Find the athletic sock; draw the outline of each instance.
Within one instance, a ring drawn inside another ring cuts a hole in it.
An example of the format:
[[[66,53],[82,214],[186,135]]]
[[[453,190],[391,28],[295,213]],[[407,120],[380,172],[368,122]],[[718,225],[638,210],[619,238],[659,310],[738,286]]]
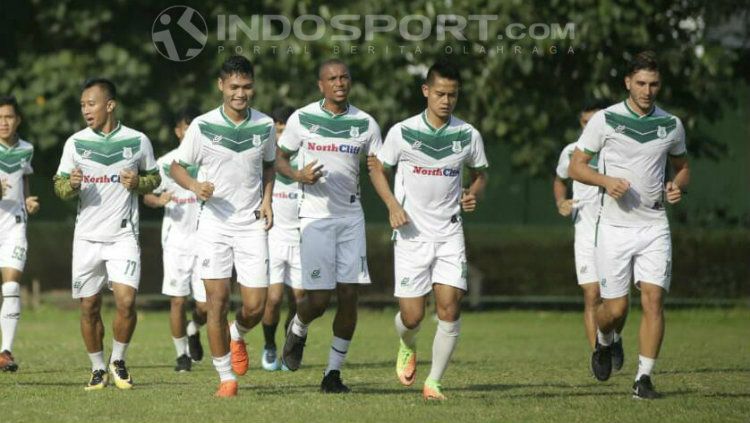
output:
[[[125,360],[125,356],[127,348],[129,345],[129,343],[121,343],[113,339],[112,349],[112,353],[110,359],[110,363],[119,360]]]
[[[646,375],[650,376],[651,371],[652,371],[655,364],[656,358],[649,358],[639,354],[638,365],[638,371],[635,380],[638,381],[642,375]]]
[[[235,320],[230,326],[230,336],[232,341],[238,341],[243,340],[245,335],[249,330],[241,325]]]
[[[419,331],[421,326],[419,325],[411,329],[406,327],[403,322],[400,312],[396,314],[394,321],[396,330],[401,339],[408,348],[414,349],[416,346],[416,336]]]
[[[192,321],[189,321],[186,328],[187,334],[188,336],[192,336],[198,334],[200,327],[201,326],[194,322],[196,321],[190,320]]]
[[[432,366],[428,377],[435,381],[440,381],[444,373],[453,352],[457,344],[460,331],[461,323],[460,319],[454,322],[449,322],[438,320],[437,330],[435,336],[433,344]]]
[[[615,331],[614,334],[613,338],[613,342],[617,343],[619,341],[622,339],[621,334]]]
[[[296,335],[300,337],[304,337],[307,335],[308,325],[301,322],[301,321],[296,313],[292,320],[291,327],[292,325],[292,332]]]
[[[333,370],[340,370],[341,366],[345,360],[351,340],[348,340],[334,336],[332,342],[331,347],[329,352],[328,365],[325,371],[324,375],[328,375],[329,372]]]
[[[278,322],[270,325],[262,324],[263,329],[264,339],[266,349],[276,348],[275,337],[276,330],[278,325]]]
[[[236,380],[236,377],[232,370],[231,365],[231,353],[227,353],[225,356],[219,357],[212,357],[213,364],[219,375],[221,382],[232,380]]]
[[[173,340],[177,356],[178,357],[189,354],[188,353],[188,340],[187,336],[183,336],[185,337],[177,338],[172,338]]]
[[[12,281],[2,283],[2,293],[3,301],[0,310],[0,331],[2,334],[2,344],[0,351],[12,351],[12,347],[17,327],[20,317],[21,308],[20,295],[20,286],[18,282]]]
[[[609,346],[612,344],[613,340],[613,335],[614,331],[605,334],[601,330],[597,329],[597,338],[600,345],[605,346]]]
[[[88,353],[91,363],[92,368],[92,372],[98,370],[105,370],[106,367],[104,363],[104,358],[103,351],[92,353]]]

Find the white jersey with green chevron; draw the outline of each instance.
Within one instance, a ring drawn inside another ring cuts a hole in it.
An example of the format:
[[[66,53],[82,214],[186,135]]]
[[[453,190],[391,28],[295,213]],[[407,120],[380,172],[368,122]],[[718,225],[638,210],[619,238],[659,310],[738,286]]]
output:
[[[273,211],[274,223],[269,232],[269,242],[278,242],[291,245],[299,245],[300,239],[299,229],[300,223],[298,215],[299,211],[299,201],[300,191],[298,183],[278,173],[277,172],[273,192]],[[297,157],[295,154],[290,161],[293,169],[297,169]]]
[[[214,185],[213,196],[203,204],[199,226],[203,226],[227,235],[262,229],[263,221],[259,219],[259,210],[263,193],[263,164],[272,165],[275,159],[275,131],[272,118],[254,109],[249,108],[246,119],[236,124],[227,117],[222,106],[194,119],[191,123],[177,151],[176,161],[184,166],[196,165],[200,167],[202,176]]]
[[[151,143],[147,136],[118,122],[114,130],[107,134],[87,128],[76,133],[66,140],[57,174],[63,176],[69,176],[73,169],[78,168],[83,172],[83,178],[78,199],[78,212],[74,236],[78,239],[100,242],[111,242],[138,235],[139,221],[138,197],[135,191],[128,191],[120,182],[120,172],[127,169],[142,174],[158,173]]]
[[[344,113],[336,115],[323,108],[323,100],[310,104],[294,112],[287,121],[286,127],[279,141],[279,147],[289,153],[300,152],[299,165],[300,169],[315,159],[323,166],[323,176],[314,185],[301,185],[302,195],[299,213],[300,217],[320,218],[339,217],[357,215],[362,213],[360,201],[359,181],[360,161],[363,155],[376,154],[382,144],[380,129],[375,120],[368,114],[350,104]]]
[[[0,228],[1,234],[8,234],[10,229],[17,225],[26,223],[26,215],[24,185],[24,176],[34,173],[31,164],[33,155],[33,145],[23,140],[19,139],[14,145],[10,146],[0,141],[0,178],[6,181],[8,188],[2,195],[0,202]]]
[[[584,184],[577,181],[573,181],[572,186],[573,190],[574,210],[572,214],[572,220],[576,223],[583,221],[594,224],[599,212],[599,187]],[[571,157],[578,143],[574,142],[567,145],[560,154],[558,164],[556,171],[557,176],[565,180],[569,179],[568,170]],[[589,162],[589,167],[598,172],[598,154],[595,154]]]
[[[192,191],[182,188],[171,178],[170,167],[176,156],[178,150],[174,149],[161,157],[157,161],[157,166],[161,175],[161,185],[153,191],[155,195],[165,192],[171,192],[171,201],[164,206],[164,215],[163,219],[161,236],[162,247],[184,251],[193,251],[194,244],[194,236],[197,226],[200,207],[197,197]],[[198,166],[192,165],[187,167],[187,171],[194,178],[198,179]]]
[[[624,101],[597,112],[589,121],[578,141],[577,148],[591,155],[599,152],[599,173],[627,180],[630,184],[630,188],[622,198],[617,200],[601,192],[601,222],[616,226],[640,227],[668,223],[664,206],[665,172],[667,156],[682,156],[686,154],[685,133],[680,119],[655,106],[650,113],[640,116],[631,110]]]
[[[488,166],[481,135],[473,126],[453,116],[443,127],[435,128],[428,123],[424,112],[396,124],[389,130],[382,148],[378,154],[379,160],[387,167],[397,166],[394,185],[394,193],[409,217],[410,222],[396,231],[397,238],[429,242],[438,242],[454,236],[463,236],[460,212],[460,199],[462,192],[462,178],[464,165],[476,169],[482,169]]]

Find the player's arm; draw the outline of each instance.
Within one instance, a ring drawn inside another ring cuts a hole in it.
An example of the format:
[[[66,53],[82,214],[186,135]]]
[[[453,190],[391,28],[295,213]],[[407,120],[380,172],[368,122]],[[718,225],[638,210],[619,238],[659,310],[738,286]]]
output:
[[[272,227],[273,223],[272,198],[275,178],[275,171],[274,162],[269,162],[263,161],[263,196],[260,208],[261,219],[265,219],[264,229],[268,230]]]
[[[472,181],[468,189],[463,190],[461,201],[461,205],[464,212],[473,212],[476,208],[478,200],[482,197],[488,181],[488,175],[485,168],[471,168],[470,171],[471,172],[470,176]]]
[[[143,196],[143,201],[146,206],[153,208],[160,208],[166,206],[171,200],[172,196],[170,192],[166,191],[159,194],[148,193]]]
[[[570,216],[572,209],[572,200],[567,198],[567,185],[566,181],[561,178],[556,174],[553,183],[553,192],[555,200],[555,203],[558,209],[559,214],[563,216]]]
[[[669,156],[670,162],[675,174],[674,178],[666,183],[666,200],[671,204],[675,204],[681,200],[682,194],[686,192],[685,189],[690,181],[690,171],[686,154],[681,156]]]
[[[575,180],[584,184],[602,187],[606,190],[609,195],[616,199],[622,198],[628,190],[631,184],[623,178],[616,178],[601,174],[594,170],[588,165],[593,155],[576,148],[573,153],[570,163],[568,172],[570,177]]]
[[[39,211],[40,205],[37,196],[32,196],[30,192],[30,182],[28,176],[24,175],[23,179],[25,203],[28,214],[34,214]]]
[[[388,209],[389,213],[389,220],[392,228],[395,229],[409,223],[409,218],[401,205],[391,191],[389,180],[390,166],[383,165],[376,156],[368,156],[367,159],[370,181],[378,194]]]
[[[177,184],[183,188],[191,191],[196,194],[196,195],[200,201],[207,201],[213,195],[214,185],[209,182],[199,182],[190,175],[182,164],[175,161],[173,161],[170,166],[170,175]]]

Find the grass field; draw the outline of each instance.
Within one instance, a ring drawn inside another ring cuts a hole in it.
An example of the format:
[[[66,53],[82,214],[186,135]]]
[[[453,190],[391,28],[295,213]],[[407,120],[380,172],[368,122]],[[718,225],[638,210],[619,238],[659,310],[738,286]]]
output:
[[[79,334],[77,312],[46,308],[24,313],[14,351],[21,367],[17,374],[0,373],[0,423],[43,421],[56,422],[152,421],[165,422],[273,421],[278,422],[478,422],[482,421],[543,422],[750,422],[750,309],[669,311],[665,344],[654,375],[655,385],[666,397],[650,402],[633,400],[629,392],[636,368],[636,334],[640,316],[634,313],[625,332],[626,363],[623,370],[604,383],[595,382],[587,370],[588,353],[578,313],[527,311],[465,313],[459,346],[443,382],[450,400],[444,403],[425,403],[421,398],[421,384],[428,371],[434,322],[426,321],[419,339],[418,382],[410,389],[402,388],[395,379],[394,363],[397,340],[392,327],[393,309],[364,311],[342,376],[354,393],[338,397],[317,393],[330,341],[331,312],[311,327],[303,368],[297,372],[265,372],[258,366],[262,334],[256,329],[248,335],[252,368],[241,380],[239,397],[219,400],[212,397],[218,379],[208,360],[195,366],[192,373],[174,374],[174,354],[165,312],[143,311],[127,359],[137,388],[128,392],[111,387],[99,392],[85,392],[82,385],[88,380],[89,364]],[[111,312],[106,313],[105,355],[109,355]]]

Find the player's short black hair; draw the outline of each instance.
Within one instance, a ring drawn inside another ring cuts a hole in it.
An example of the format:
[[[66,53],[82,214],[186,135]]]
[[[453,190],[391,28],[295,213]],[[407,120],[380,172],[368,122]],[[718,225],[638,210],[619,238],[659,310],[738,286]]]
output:
[[[644,70],[656,72],[659,72],[659,65],[654,51],[648,50],[637,53],[629,62],[627,69],[626,75],[630,76],[639,71]]]
[[[603,110],[607,108],[610,104],[608,101],[600,99],[587,99],[583,104],[580,112],[583,113],[599,110]]]
[[[194,119],[201,114],[199,110],[195,107],[191,105],[188,105],[177,112],[175,116],[174,121],[175,126],[181,122],[184,122],[189,125],[192,121]]]
[[[85,81],[83,85],[82,91],[83,91],[94,86],[99,86],[103,90],[104,90],[109,99],[114,100],[116,99],[116,86],[111,80],[104,78],[98,77],[90,78]]]
[[[273,119],[274,123],[281,123],[286,124],[288,119],[294,111],[294,108],[287,106],[281,106],[277,107],[272,111],[271,116]]]
[[[18,104],[16,97],[12,95],[3,95],[5,96],[0,96],[0,107],[9,105],[13,107],[14,111],[17,116],[22,117],[22,113],[19,105]]]
[[[325,67],[332,65],[341,65],[347,68],[347,72],[349,68],[347,64],[343,61],[337,58],[330,58],[320,63],[317,70],[318,72],[318,77],[320,81],[322,73],[322,72]]]
[[[459,86],[462,84],[460,73],[457,67],[448,61],[441,60],[433,64],[428,71],[425,80],[425,84],[430,85],[434,83],[436,77],[440,77],[458,82]]]
[[[254,66],[247,58],[241,55],[232,55],[224,61],[219,71],[219,75],[222,80],[232,75],[236,74],[248,76],[254,79]]]

